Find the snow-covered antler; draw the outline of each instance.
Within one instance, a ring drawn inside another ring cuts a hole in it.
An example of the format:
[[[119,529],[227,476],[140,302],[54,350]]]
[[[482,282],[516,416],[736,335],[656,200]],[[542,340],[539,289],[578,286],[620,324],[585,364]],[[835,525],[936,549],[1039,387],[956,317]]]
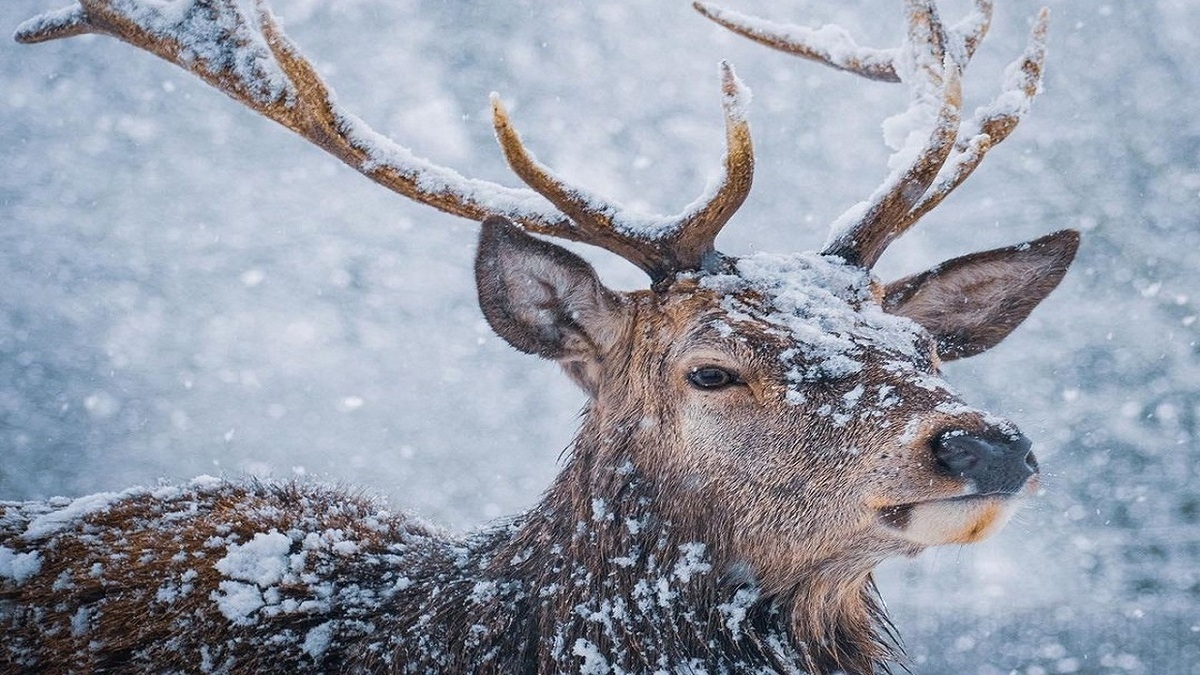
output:
[[[502,149],[511,168],[528,185],[548,199],[590,237],[587,241],[617,253],[650,273],[653,280],[663,280],[675,272],[715,265],[719,256],[713,246],[715,237],[749,194],[753,170],[753,154],[749,130],[742,107],[745,99],[745,89],[727,63],[722,63],[722,71],[727,148],[723,180],[676,216],[635,220],[579,188],[570,185],[539,163],[526,149],[512,126],[504,106],[496,95],[492,99],[494,124]]]
[[[823,253],[838,256],[869,269],[878,261],[888,244],[936,206],[971,174],[991,147],[1001,142],[1015,127],[1040,89],[1049,11],[1043,8],[1035,19],[1026,51],[1007,68],[1001,93],[988,105],[977,109],[971,120],[961,121],[961,76],[991,23],[992,0],[975,0],[975,11],[948,29],[939,17],[933,0],[905,0],[907,31],[902,47],[884,50],[859,46],[844,30],[832,25],[818,29],[770,23],[696,1],[696,10],[722,26],[762,44],[874,80],[905,83],[912,91],[910,109],[888,121],[888,140],[896,151],[889,163],[893,171],[869,199],[850,208],[836,220]]]
[[[676,216],[642,217],[569,185],[536,164],[524,149],[499,101],[494,104],[496,132],[515,171],[533,190],[511,188],[483,180],[468,179],[450,169],[428,162],[378,133],[338,105],[335,96],[279,26],[263,0],[187,0],[166,4],[152,0],[80,0],[79,4],[29,20],[18,28],[16,40],[33,43],[90,33],[110,35],[186,69],[253,110],[280,123],[388,189],[448,213],[477,220],[501,214],[533,232],[599,246],[631,261],[658,282],[680,271],[697,269],[714,258],[713,239],[750,191],[754,157],[742,108],[746,93],[728,66],[722,65],[727,139],[725,174],[715,187]]]

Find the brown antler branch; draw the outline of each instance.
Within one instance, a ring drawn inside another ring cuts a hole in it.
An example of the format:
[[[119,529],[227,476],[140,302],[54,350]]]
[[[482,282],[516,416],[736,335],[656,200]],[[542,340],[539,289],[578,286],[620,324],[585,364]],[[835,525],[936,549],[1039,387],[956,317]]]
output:
[[[884,50],[861,47],[842,29],[828,26],[817,29],[770,23],[696,2],[695,7],[704,15],[735,32],[765,45],[871,79],[905,83],[911,89],[912,103],[908,111],[894,118],[906,122],[921,116],[932,126],[923,146],[915,150],[908,141],[921,137],[913,131],[893,140],[896,153],[888,164],[899,165],[867,201],[854,206],[837,219],[823,253],[840,256],[867,269],[873,267],[888,245],[961,184],[979,164],[989,149],[1003,140],[1014,129],[1040,87],[1048,12],[1040,11],[1024,55],[1009,67],[1001,94],[989,105],[978,109],[970,121],[960,123],[960,77],[989,28],[992,15],[992,0],[975,0],[975,11],[949,29],[945,27],[932,0],[905,0],[907,31],[902,48]]]
[[[715,251],[713,244],[716,236],[747,196],[751,187],[754,161],[749,129],[743,111],[748,93],[727,63],[722,63],[723,101],[726,129],[726,149],[723,175],[715,187],[676,215],[653,218],[638,218],[608,201],[569,184],[535,159],[523,144],[498,96],[493,95],[492,101],[494,124],[500,144],[511,168],[523,181],[570,217],[590,239],[626,258],[649,273],[652,279],[660,281],[676,271],[700,269]]]
[[[80,4],[28,20],[17,29],[16,40],[27,44],[91,33],[115,37],[192,72],[234,99],[300,135],[374,181],[403,196],[454,215],[479,220],[491,215],[504,215],[532,232],[599,246],[628,259],[658,282],[678,271],[697,269],[712,252],[713,239],[743,200],[749,188],[753,162],[748,129],[738,109],[742,90],[729,68],[724,65],[728,148],[724,178],[719,189],[676,217],[661,219],[636,217],[559,181],[527,157],[521,162],[521,145],[498,104],[495,123],[506,155],[533,190],[511,188],[487,181],[471,179],[421,158],[377,132],[338,105],[335,96],[291,40],[283,33],[263,0],[192,0],[167,7],[142,0],[80,0]]]
[[[1045,53],[1045,42],[1049,16],[1048,9],[1042,9],[1033,26],[1027,48],[1022,57],[1009,66],[1002,92],[987,106],[977,109],[972,120],[963,125],[953,154],[942,169],[936,182],[910,210],[908,217],[910,226],[935,207],[973,172],[990,148],[1004,140],[1015,128],[1030,106],[1033,99],[1040,90]]]
[[[947,62],[941,102],[932,131],[923,145],[916,149],[914,159],[893,173],[867,201],[850,208],[830,227],[834,234],[824,248],[822,253],[841,257],[850,263],[871,269],[888,244],[905,231],[915,220],[909,219],[913,203],[925,194],[954,150],[961,108],[961,83],[957,68]]]

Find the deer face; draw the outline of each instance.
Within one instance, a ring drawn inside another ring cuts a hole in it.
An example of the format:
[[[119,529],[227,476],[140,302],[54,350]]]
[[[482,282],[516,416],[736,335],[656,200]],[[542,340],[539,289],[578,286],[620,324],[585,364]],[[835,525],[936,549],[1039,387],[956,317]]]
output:
[[[675,438],[662,452],[660,483],[671,484],[688,503],[709,502],[730,533],[739,558],[753,560],[762,579],[780,579],[836,560],[844,566],[851,559],[868,568],[894,553],[913,553],[928,545],[974,542],[1004,523],[1020,495],[1032,490],[1035,468],[1028,444],[1013,425],[967,407],[938,375],[937,338],[913,319],[883,311],[876,286],[865,271],[816,255],[754,257],[737,262],[736,273],[683,281],[659,300],[664,336],[639,335],[634,366],[626,371],[649,379],[643,407],[654,412],[649,435],[671,429]],[[975,456],[955,462],[950,447]]]
[[[758,256],[738,260],[726,274],[684,274],[665,290],[618,294],[604,288],[586,263],[562,249],[530,237],[500,220],[484,225],[477,270],[481,303],[495,330],[518,348],[556,359],[595,398],[591,410],[632,437],[630,461],[654,479],[671,501],[704,505],[713,532],[727,534],[734,559],[748,561],[761,580],[780,579],[834,562],[867,570],[888,555],[917,552],[928,545],[976,542],[1002,526],[1020,497],[1034,489],[1036,468],[1029,443],[1011,423],[968,407],[939,376],[940,360],[978,352],[998,342],[1054,287],[1074,252],[1074,235],[1053,235],[1029,244],[963,257],[885,288],[861,268],[824,255]]]

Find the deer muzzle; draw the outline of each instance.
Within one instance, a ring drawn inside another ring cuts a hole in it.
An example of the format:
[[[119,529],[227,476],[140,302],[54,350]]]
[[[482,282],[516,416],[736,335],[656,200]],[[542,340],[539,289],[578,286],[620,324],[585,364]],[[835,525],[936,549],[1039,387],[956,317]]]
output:
[[[1005,524],[1015,511],[1022,496],[1032,491],[1037,483],[1038,466],[1028,438],[1014,430],[989,429],[981,432],[971,432],[956,429],[942,432],[932,439],[930,446],[936,470],[946,476],[962,481],[962,490],[959,494],[885,507],[879,511],[880,522],[894,535],[921,546],[974,543],[989,536]]]

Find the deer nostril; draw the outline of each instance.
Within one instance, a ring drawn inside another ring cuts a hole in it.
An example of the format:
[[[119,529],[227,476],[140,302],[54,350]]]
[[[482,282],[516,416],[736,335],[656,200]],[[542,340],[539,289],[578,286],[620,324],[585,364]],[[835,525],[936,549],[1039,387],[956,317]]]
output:
[[[1025,458],[1025,463],[1027,467],[1031,470],[1031,472],[1036,474],[1038,472],[1039,466],[1036,458],[1033,452],[1031,450],[1026,453]]]
[[[1031,451],[1031,441],[1020,433],[990,436],[978,436],[962,430],[951,430],[940,435],[933,440],[933,453],[939,467],[947,474],[973,481],[978,492],[982,494],[1018,492],[1031,475],[1037,473],[1037,463]]]
[[[981,458],[987,451],[981,440],[967,435],[961,432],[949,432],[937,438],[934,444],[935,456],[942,467],[950,473],[956,475],[964,475],[978,464]]]

